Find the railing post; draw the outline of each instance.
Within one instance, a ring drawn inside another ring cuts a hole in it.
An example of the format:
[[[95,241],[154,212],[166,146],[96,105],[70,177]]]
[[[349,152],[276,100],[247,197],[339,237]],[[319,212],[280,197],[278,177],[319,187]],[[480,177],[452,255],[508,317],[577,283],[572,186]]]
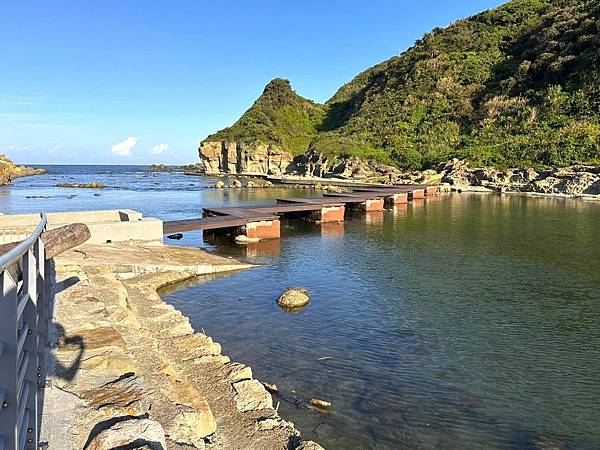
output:
[[[4,450],[17,450],[17,321],[17,284],[6,269],[0,269],[0,344],[2,348],[0,355],[0,398],[1,402],[0,409],[0,442],[4,444]]]
[[[45,251],[41,235],[46,228],[47,218],[42,213],[40,223],[29,237],[5,254],[0,255],[0,450],[37,450],[39,439],[37,387],[45,384],[44,360],[47,335]],[[20,272],[15,269],[19,262],[21,266],[22,284],[10,274]]]
[[[37,293],[38,297],[37,302],[38,332],[38,354],[37,387],[42,390],[45,385],[46,370],[45,369],[45,351],[48,340],[48,323],[46,299],[47,288],[46,281],[46,264],[44,242],[39,238],[34,246],[34,253],[37,263]]]
[[[21,333],[27,332],[20,359],[19,372],[24,369],[24,377],[17,387],[19,407],[19,448],[31,450],[37,450],[38,435],[37,418],[37,396],[38,374],[38,327],[37,304],[38,297],[37,288],[37,263],[33,248],[30,248],[23,256],[22,264],[23,276],[23,283],[22,296],[26,302],[22,317]]]

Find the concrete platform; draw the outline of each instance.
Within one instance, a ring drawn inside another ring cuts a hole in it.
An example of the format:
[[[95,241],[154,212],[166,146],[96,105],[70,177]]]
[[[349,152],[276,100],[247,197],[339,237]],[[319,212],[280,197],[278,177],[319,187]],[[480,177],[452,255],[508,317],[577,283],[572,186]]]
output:
[[[141,213],[133,210],[124,209],[120,210],[105,210],[47,213],[48,223],[48,229],[53,229],[67,224],[78,223],[85,223],[91,231],[91,239],[87,242],[92,244],[133,241],[138,242],[145,242],[162,243],[163,235],[163,224],[161,220],[153,218],[144,218]],[[18,215],[2,215],[0,219],[0,243],[14,242],[24,239],[31,234],[39,222],[39,214],[20,214]]]

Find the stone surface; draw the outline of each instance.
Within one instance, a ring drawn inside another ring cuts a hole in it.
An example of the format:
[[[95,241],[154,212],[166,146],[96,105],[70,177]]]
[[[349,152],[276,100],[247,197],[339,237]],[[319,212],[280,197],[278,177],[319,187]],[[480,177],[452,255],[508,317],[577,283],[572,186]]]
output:
[[[244,380],[232,384],[236,394],[235,398],[238,409],[243,412],[254,410],[258,410],[273,407],[271,396],[264,387],[258,380]]]
[[[100,446],[114,438],[106,429],[122,418],[146,418],[159,424],[164,431],[164,441],[168,450],[244,448],[248,449],[287,448],[289,442],[295,442],[299,433],[292,425],[282,420],[273,408],[271,396],[257,380],[253,380],[251,368],[232,362],[221,353],[221,346],[206,335],[194,331],[186,317],[160,299],[157,290],[187,280],[196,275],[252,267],[233,260],[190,248],[135,244],[113,244],[109,245],[82,245],[55,258],[52,271],[53,287],[48,306],[54,315],[49,337],[53,345],[47,356],[52,389],[45,399],[44,411],[65,411],[65,421],[49,420],[43,424],[43,438],[47,437],[50,450],[81,449],[88,441]],[[259,430],[256,421],[265,417],[274,418],[278,425],[267,422]],[[135,447],[153,448],[153,443],[135,442]],[[126,448],[134,448],[132,443],[125,443]]]
[[[149,448],[155,450],[167,450],[164,431],[162,427],[158,422],[147,419],[131,419],[115,423],[109,428],[102,431],[94,437],[86,448],[86,450],[110,450],[119,447],[131,446],[135,444],[139,447],[145,445]]]
[[[313,441],[302,441],[299,446],[297,446],[295,450],[326,450],[321,446],[317,443]]]
[[[210,142],[200,142],[199,155],[207,174],[230,174],[283,175],[292,161],[292,155],[273,145],[257,143],[228,142],[224,141]]]
[[[310,301],[308,290],[304,289],[296,288],[288,288],[281,294],[277,300],[278,305],[283,308],[301,308],[307,305]]]

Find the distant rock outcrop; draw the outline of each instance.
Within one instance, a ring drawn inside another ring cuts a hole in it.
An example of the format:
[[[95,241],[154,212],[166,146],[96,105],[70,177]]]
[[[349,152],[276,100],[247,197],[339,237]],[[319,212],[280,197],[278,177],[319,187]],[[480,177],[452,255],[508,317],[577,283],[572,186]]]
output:
[[[4,155],[0,153],[0,185],[7,185],[11,183],[11,181],[17,178],[27,176],[41,174],[46,172],[46,170],[22,166],[17,166],[9,159]]]

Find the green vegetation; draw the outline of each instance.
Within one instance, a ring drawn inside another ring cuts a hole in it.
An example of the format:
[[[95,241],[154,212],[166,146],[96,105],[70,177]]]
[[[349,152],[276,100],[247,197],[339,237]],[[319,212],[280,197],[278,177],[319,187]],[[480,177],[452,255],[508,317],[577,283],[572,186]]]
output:
[[[317,133],[317,127],[323,121],[324,107],[311,101],[298,96],[292,89],[288,80],[280,79],[274,79],[265,88],[263,93],[234,125],[207,137],[205,141],[217,141],[222,140],[242,142],[250,142],[259,141],[277,145],[296,155],[304,153]]]
[[[479,164],[503,166],[559,165],[598,160],[600,155],[600,5],[595,0],[514,0],[502,6],[459,21],[444,29],[436,29],[426,34],[407,51],[360,74],[342,88],[324,105],[318,105],[295,94],[286,80],[273,80],[263,94],[236,124],[206,139],[257,140],[278,144],[296,155],[310,149],[326,155],[352,155],[393,163],[402,168],[425,168],[454,157],[465,158]]]

